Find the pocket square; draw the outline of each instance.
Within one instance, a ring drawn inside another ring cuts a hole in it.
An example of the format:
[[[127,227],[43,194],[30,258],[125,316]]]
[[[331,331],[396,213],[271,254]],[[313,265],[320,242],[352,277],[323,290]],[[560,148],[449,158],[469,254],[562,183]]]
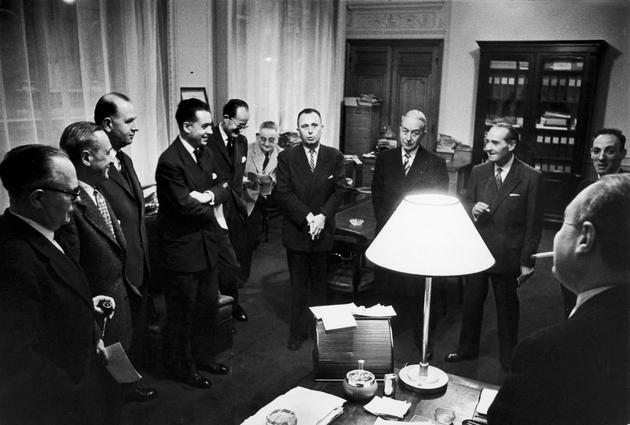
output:
[[[509,196],[512,197],[520,197],[521,195],[517,193],[510,193]]]
[[[331,175],[327,177],[329,178],[327,179],[332,179],[333,177],[333,175]]]
[[[217,179],[217,177],[218,177],[216,173],[212,173],[212,180]]]
[[[247,156],[242,156],[241,161],[241,163],[245,163],[247,158],[245,157]]]

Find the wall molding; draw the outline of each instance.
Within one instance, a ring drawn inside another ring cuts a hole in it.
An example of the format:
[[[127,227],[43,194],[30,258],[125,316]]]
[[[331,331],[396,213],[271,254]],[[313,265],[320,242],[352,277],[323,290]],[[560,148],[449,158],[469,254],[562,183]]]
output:
[[[353,1],[348,4],[346,35],[347,39],[444,39],[447,31],[447,14],[445,10],[446,0],[442,1],[429,1],[415,2],[397,1],[384,3]]]

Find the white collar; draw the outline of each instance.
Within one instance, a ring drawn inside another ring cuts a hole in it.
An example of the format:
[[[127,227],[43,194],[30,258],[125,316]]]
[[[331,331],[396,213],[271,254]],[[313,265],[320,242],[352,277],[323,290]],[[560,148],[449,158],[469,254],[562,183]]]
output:
[[[92,186],[80,180],[78,181],[80,188],[81,186],[94,203],[96,205],[98,205],[95,198],[94,193],[95,188]]]
[[[216,127],[218,127],[223,141],[226,146],[227,146],[229,138],[223,127],[223,122],[222,122]]]
[[[317,147],[315,148],[308,147],[303,141],[302,144],[302,145],[306,154],[309,154],[310,150],[313,149],[315,150],[315,154],[318,155],[321,144],[322,143],[318,143]]]
[[[411,151],[407,152],[404,148],[405,147],[401,147],[401,158],[404,160],[406,154],[409,154],[411,160],[415,159],[415,157],[419,149],[419,145],[420,147],[419,143],[417,147]]]
[[[58,249],[62,252],[64,252],[60,245],[54,240],[54,231],[51,230],[43,226],[37,222],[31,219],[21,215],[10,209],[9,210],[11,213],[22,220],[31,227],[38,232],[48,240]]]
[[[593,297],[606,290],[614,287],[614,285],[610,286],[606,286],[595,288],[582,292],[577,295],[576,305],[575,306],[569,315],[569,318],[572,317],[579,308],[581,306],[587,301]]]
[[[179,135],[178,136],[178,137],[184,147],[190,154],[194,156],[194,153],[195,149],[192,145]]]
[[[499,168],[503,169],[502,170],[502,180],[505,180],[505,177],[509,172],[513,164],[515,159],[515,155],[513,153],[510,159],[505,165],[501,166],[497,165],[495,162],[494,167],[495,175],[497,170]]]

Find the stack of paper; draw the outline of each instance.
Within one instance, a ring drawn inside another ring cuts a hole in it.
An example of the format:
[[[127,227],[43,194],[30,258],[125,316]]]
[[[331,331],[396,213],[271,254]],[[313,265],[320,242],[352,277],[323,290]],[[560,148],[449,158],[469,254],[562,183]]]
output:
[[[490,406],[493,402],[495,398],[499,391],[486,388],[483,388],[481,392],[480,397],[475,410],[473,417],[474,420],[481,423],[487,423],[487,413]]]
[[[371,401],[364,406],[365,409],[374,415],[402,419],[410,408],[411,403],[404,401],[397,400],[386,397],[375,396]]]
[[[358,306],[352,302],[347,304],[342,304],[318,306],[309,307],[316,319],[321,319],[326,331],[337,329],[349,328],[357,326],[354,316],[379,317],[389,317],[396,316],[396,313],[392,306],[385,306],[377,304],[369,308],[362,306]]]
[[[293,411],[296,415],[298,425],[326,425],[331,422],[343,412],[343,404],[346,400],[336,396],[322,392],[308,389],[301,387],[297,387],[278,397],[262,408],[255,414],[244,421],[241,425],[265,425],[268,414],[277,409],[285,409]]]

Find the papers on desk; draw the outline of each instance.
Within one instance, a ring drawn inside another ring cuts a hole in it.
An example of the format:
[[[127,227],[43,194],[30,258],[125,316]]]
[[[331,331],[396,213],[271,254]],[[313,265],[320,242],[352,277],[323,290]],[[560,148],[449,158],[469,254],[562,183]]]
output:
[[[285,409],[293,411],[297,418],[298,425],[326,425],[331,422],[343,412],[343,405],[346,400],[336,396],[322,392],[308,389],[301,387],[297,387],[278,397],[262,408],[255,414],[244,421],[241,425],[265,425],[268,414],[277,409]]]
[[[493,402],[495,398],[499,391],[493,389],[483,388],[480,395],[479,400],[475,409],[473,416],[473,420],[482,423],[487,423],[487,413],[490,406]]]
[[[405,424],[410,425],[435,425],[435,422],[430,419],[426,419],[426,418],[418,420],[416,415],[413,420],[409,422],[404,422]],[[389,420],[378,417],[374,423],[374,425],[400,425],[401,422],[398,420]]]
[[[408,411],[411,405],[409,402],[392,399],[393,398],[375,396],[370,402],[364,405],[364,409],[375,415],[385,417],[402,419]]]
[[[362,306],[357,306],[352,302],[347,304],[342,304],[318,306],[309,307],[316,319],[321,319],[326,331],[356,327],[355,315],[367,317],[389,317],[396,316],[396,313],[392,306],[385,306],[377,304],[369,308]]]

